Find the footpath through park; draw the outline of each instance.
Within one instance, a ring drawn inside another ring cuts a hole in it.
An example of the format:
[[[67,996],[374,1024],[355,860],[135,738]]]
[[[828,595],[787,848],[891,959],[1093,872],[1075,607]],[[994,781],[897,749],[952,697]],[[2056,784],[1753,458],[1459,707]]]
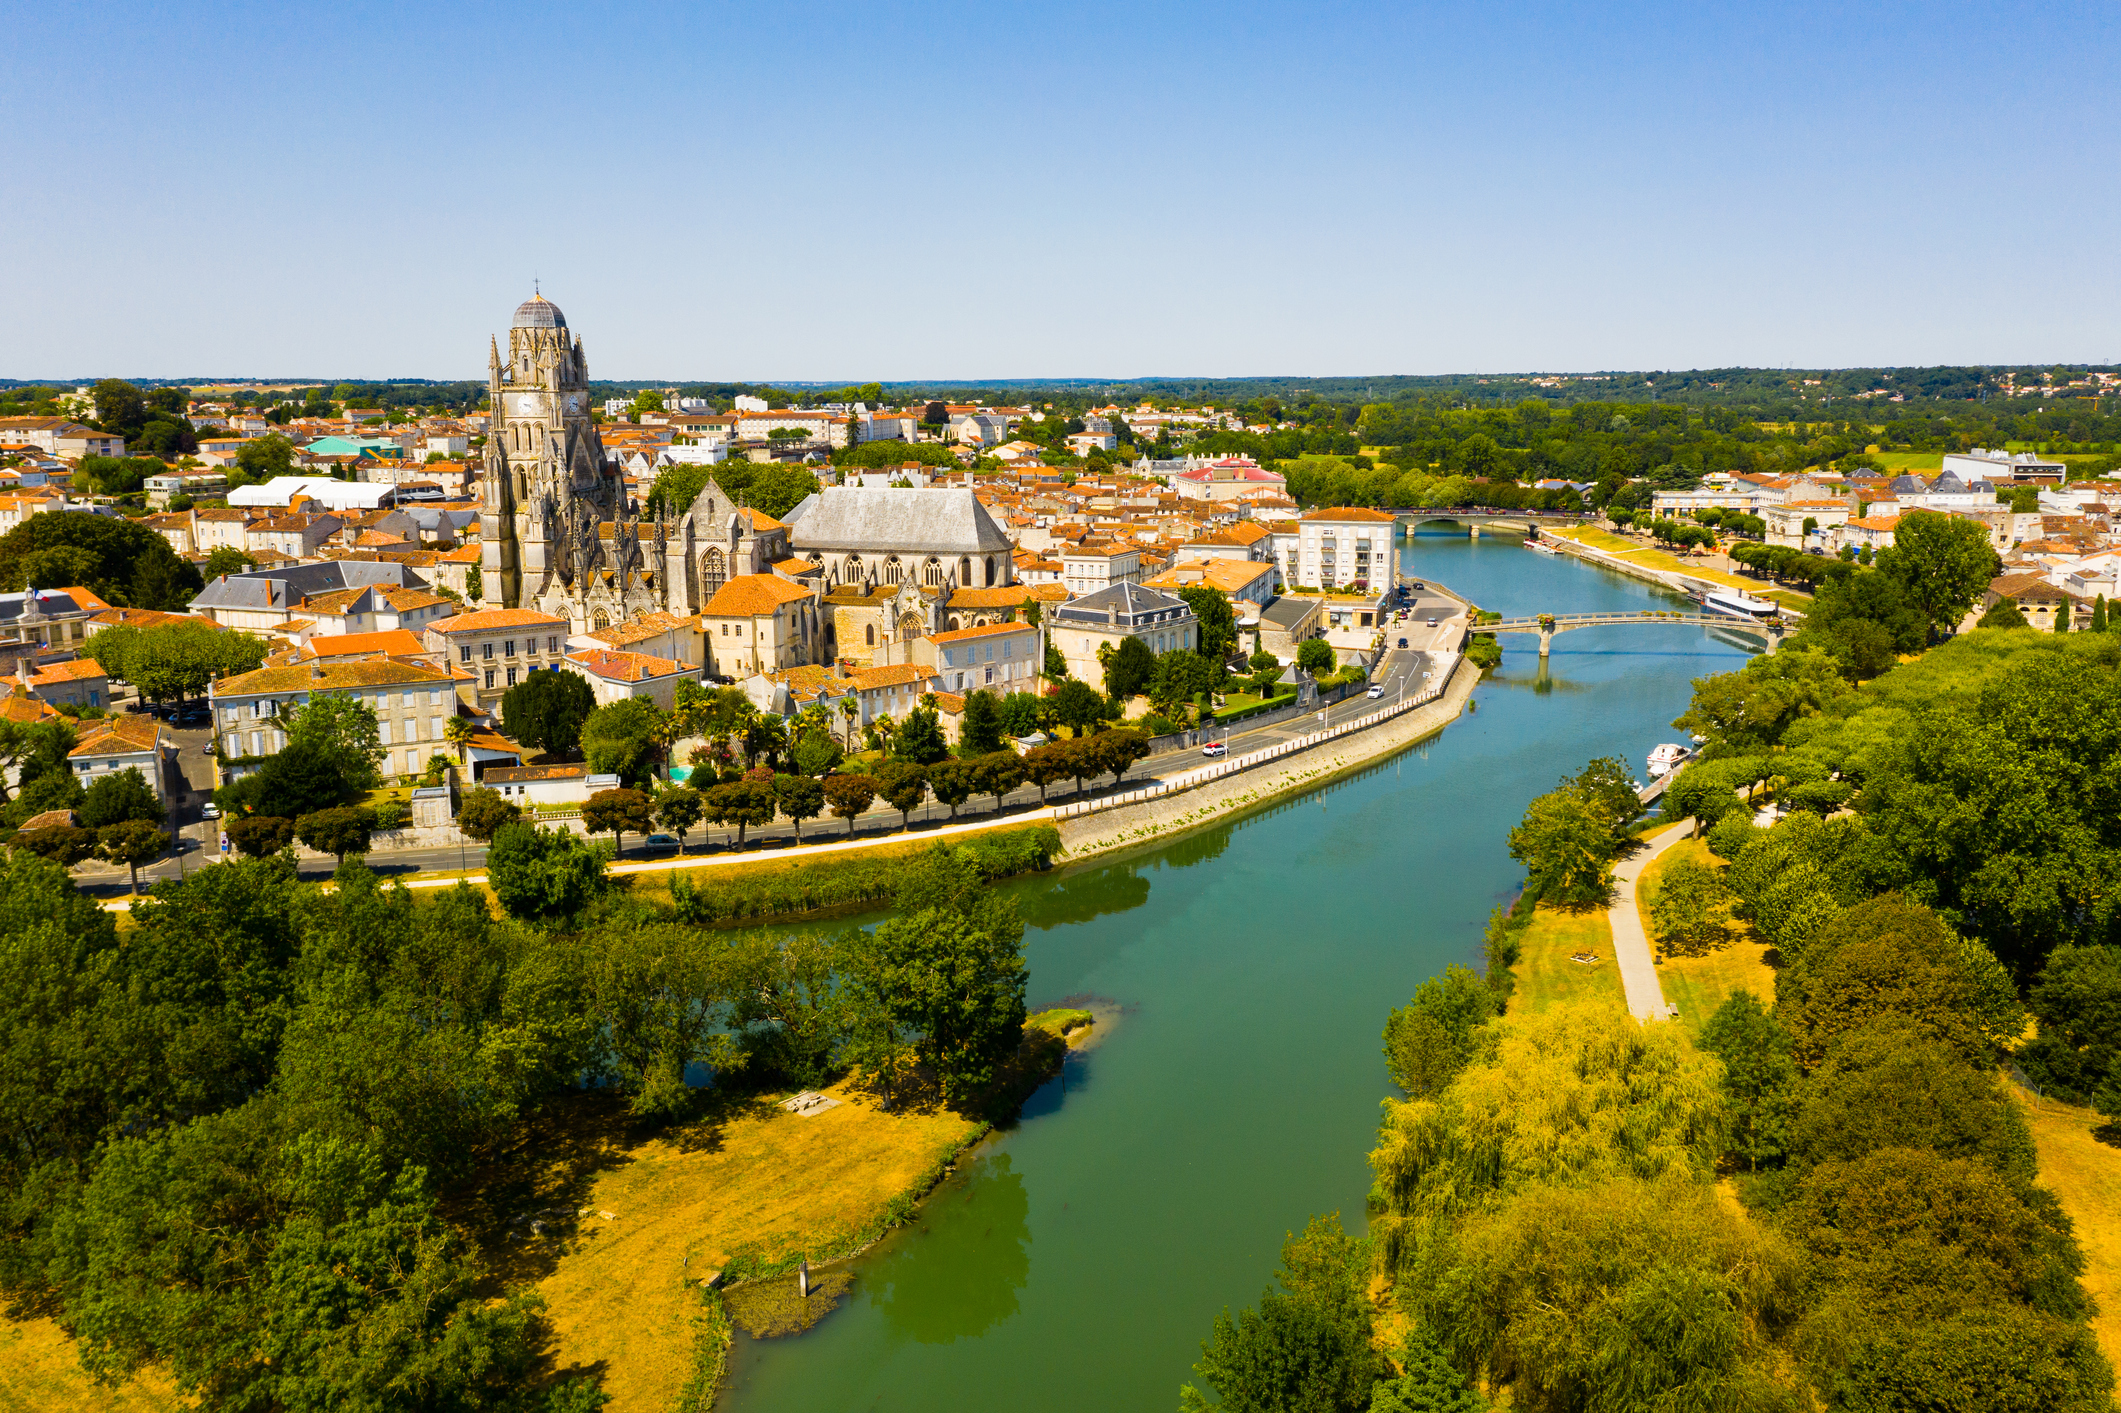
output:
[[[1667,849],[1687,837],[1692,828],[1691,819],[1651,837],[1649,848],[1615,867],[1616,890],[1608,914],[1616,961],[1620,969],[1628,1010],[1640,1020],[1669,1018],[1671,1012],[1663,995],[1637,901],[1637,882],[1645,868]]]

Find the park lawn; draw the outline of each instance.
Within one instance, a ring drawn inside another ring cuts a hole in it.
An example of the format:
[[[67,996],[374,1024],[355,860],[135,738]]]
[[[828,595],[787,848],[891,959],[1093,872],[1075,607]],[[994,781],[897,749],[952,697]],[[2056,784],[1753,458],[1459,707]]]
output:
[[[1943,452],[1871,452],[1873,456],[1886,468],[1893,471],[1941,470]]]
[[[1643,546],[1612,533],[1589,527],[1545,531],[1613,554],[1618,557],[1651,569],[1682,574],[1750,592],[1759,590],[1760,581],[1742,577],[1684,560],[1663,550]],[[1808,596],[1791,592],[1784,605],[1801,610],[1811,604]]]
[[[2053,1191],[2071,1222],[2087,1263],[2081,1280],[2101,1311],[2091,1322],[2097,1340],[2110,1362],[2121,1363],[2121,1151],[2092,1135],[2105,1122],[2097,1113],[2033,1097],[2014,1085],[2008,1088],[2019,1099],[2035,1143],[2041,1184]]]
[[[193,1406],[178,1396],[167,1375],[152,1367],[116,1389],[98,1384],[81,1368],[74,1343],[52,1319],[0,1320],[0,1411],[29,1413],[63,1409],[89,1413],[161,1413]]]
[[[1530,924],[1519,933],[1519,960],[1513,968],[1518,984],[1508,1007],[1512,1014],[1538,1014],[1554,1006],[1577,1001],[1598,1001],[1624,1011],[1625,995],[1614,954],[1610,926],[1603,910],[1569,914],[1540,904]],[[1569,959],[1577,951],[1595,953],[1600,960],[1588,965]]]
[[[665,1413],[694,1369],[692,1315],[698,1295],[685,1289],[749,1244],[766,1250],[823,1249],[872,1223],[892,1200],[911,1190],[979,1132],[975,1122],[943,1109],[886,1114],[837,1085],[826,1091],[842,1105],[807,1118],[784,1112],[771,1099],[735,1100],[708,1119],[649,1138],[631,1134],[618,1107],[585,1103],[579,1120],[556,1146],[539,1145],[542,1168],[512,1192],[514,1212],[495,1212],[493,1229],[510,1233],[496,1260],[517,1262],[509,1278],[534,1280],[554,1329],[556,1372],[601,1368],[612,1413]],[[553,1206],[558,1232],[529,1236],[526,1217]]]
[[[1264,701],[1278,701],[1284,703],[1293,703],[1297,694],[1293,692],[1279,693],[1273,698],[1262,698],[1255,693],[1227,693],[1224,707],[1215,710],[1213,714],[1217,719],[1225,718],[1238,711],[1256,708]]]
[[[1732,924],[1732,941],[1700,957],[1658,957],[1657,974],[1666,1000],[1678,1007],[1680,1022],[1694,1035],[1730,995],[1741,989],[1750,990],[1764,1006],[1772,1006],[1775,996],[1775,971],[1764,959],[1770,948],[1755,935],[1749,922],[1737,921]],[[1637,883],[1638,908],[1646,934],[1651,934],[1649,917],[1642,903],[1663,871],[1673,861],[1684,858],[1705,866],[1720,867],[1723,863],[1702,840],[1689,839],[1675,844],[1648,865]]]

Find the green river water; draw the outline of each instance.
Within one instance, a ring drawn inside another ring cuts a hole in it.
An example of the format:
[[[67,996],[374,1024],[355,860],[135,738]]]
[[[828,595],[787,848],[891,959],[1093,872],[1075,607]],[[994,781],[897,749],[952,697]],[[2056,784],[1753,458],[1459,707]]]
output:
[[[1606,628],[1560,635],[1542,680],[1533,638],[1505,638],[1506,661],[1443,734],[1348,779],[1148,853],[1014,884],[1026,920],[1032,1009],[1082,995],[1121,1006],[1116,1025],[1033,1098],[1016,1127],[986,1142],[924,1205],[920,1219],[855,1262],[856,1282],[842,1307],[801,1338],[738,1342],[721,1408],[742,1412],[1003,1409],[1024,1413],[1169,1413],[1217,1311],[1255,1302],[1274,1270],[1282,1237],[1315,1213],[1337,1211],[1359,1232],[1379,1100],[1392,1091],[1379,1048],[1386,1013],[1449,962],[1476,964],[1484,919],[1521,881],[1503,842],[1529,799],[1594,755],[1619,754],[1635,771],[1687,704],[1690,678],[1739,665],[1745,640],[1696,628]],[[1669,607],[1680,601],[1633,580],[1502,541],[1433,535],[1407,541],[1401,564],[1505,614]]]

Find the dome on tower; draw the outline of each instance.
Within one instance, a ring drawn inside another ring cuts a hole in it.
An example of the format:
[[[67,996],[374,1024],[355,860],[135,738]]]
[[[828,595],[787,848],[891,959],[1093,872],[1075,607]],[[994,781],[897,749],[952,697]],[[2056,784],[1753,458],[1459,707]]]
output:
[[[565,316],[556,305],[539,295],[535,295],[532,299],[519,305],[512,321],[513,328],[567,328]]]

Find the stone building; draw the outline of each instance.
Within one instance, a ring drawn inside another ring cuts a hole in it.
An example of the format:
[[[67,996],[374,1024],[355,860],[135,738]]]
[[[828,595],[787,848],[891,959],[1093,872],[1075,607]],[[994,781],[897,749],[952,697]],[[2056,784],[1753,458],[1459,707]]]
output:
[[[1154,655],[1197,645],[1198,620],[1183,598],[1129,582],[1121,583],[1055,608],[1048,617],[1049,639],[1062,653],[1070,675],[1105,691],[1104,668],[1097,649],[1108,644],[1115,648],[1128,636],[1140,638]]]
[[[643,526],[629,504],[618,468],[608,459],[590,410],[586,356],[579,336],[571,340],[563,312],[539,294],[515,310],[506,357],[494,343],[489,362],[491,425],[480,474],[483,587],[489,602],[563,616],[579,631],[593,631],[666,606],[660,523]]]
[[[880,488],[837,486],[821,490],[788,513],[794,555],[820,567],[827,591],[839,586],[892,587],[907,583],[942,591],[1003,586],[1014,582],[1013,545],[970,488]]]

